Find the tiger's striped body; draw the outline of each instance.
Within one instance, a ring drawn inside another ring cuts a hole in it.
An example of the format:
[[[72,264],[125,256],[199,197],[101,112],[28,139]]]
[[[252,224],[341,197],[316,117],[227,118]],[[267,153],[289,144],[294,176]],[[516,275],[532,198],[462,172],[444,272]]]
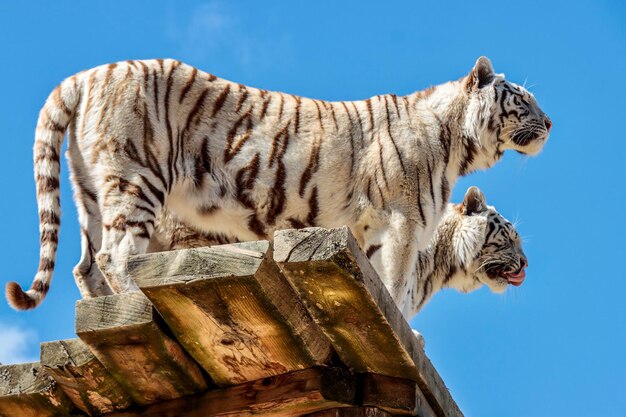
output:
[[[333,227],[349,225],[363,248],[379,248],[380,261],[373,264],[396,299],[406,299],[408,276],[419,249],[424,249],[448,201],[450,190],[458,176],[494,164],[506,148],[536,154],[547,138],[547,128],[539,135],[522,135],[516,141],[516,131],[528,124],[521,107],[542,125],[544,116],[528,93],[493,73],[489,61],[481,57],[468,77],[404,97],[387,95],[356,102],[326,102],[252,88],[227,81],[173,60],[131,61],[94,68],[66,79],[51,95],[41,111],[36,134],[35,165],[42,239],[41,262],[33,287],[26,294],[13,282],[6,287],[9,301],[15,308],[32,308],[40,302],[48,288],[53,269],[60,212],[58,198],[59,154],[65,130],[69,139],[68,153],[82,233],[82,257],[74,273],[83,298],[136,289],[133,282],[124,274],[125,261],[131,255],[145,252],[160,212],[165,208],[196,229],[232,236],[240,240],[271,238],[275,229],[311,226]],[[498,91],[508,91],[509,99],[496,101]],[[524,106],[513,103],[513,97],[526,101]]]

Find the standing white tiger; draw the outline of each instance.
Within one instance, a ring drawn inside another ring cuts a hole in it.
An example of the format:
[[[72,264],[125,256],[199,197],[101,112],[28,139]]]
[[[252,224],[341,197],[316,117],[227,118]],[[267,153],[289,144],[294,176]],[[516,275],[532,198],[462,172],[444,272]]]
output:
[[[83,298],[136,289],[134,283],[123,273],[128,256],[145,252],[160,211],[165,208],[194,228],[247,240],[271,237],[275,229],[310,226],[335,227],[347,224],[370,255],[379,252],[373,265],[400,306],[409,295],[408,279],[419,250],[425,248],[447,204],[450,190],[459,176],[493,165],[507,148],[527,154],[537,154],[547,139],[551,123],[529,92],[494,73],[489,61],[482,56],[467,77],[403,97],[383,95],[356,102],[326,102],[252,88],[230,82],[173,60],[131,61],[111,64],[84,71],[65,80],[53,91],[41,111],[37,127],[34,154],[41,237],[40,265],[31,289],[24,293],[17,283],[7,284],[7,299],[17,309],[34,308],[48,291],[54,265],[59,229],[59,155],[64,134],[68,130],[69,146],[68,153],[82,233],[82,258],[73,272]]]

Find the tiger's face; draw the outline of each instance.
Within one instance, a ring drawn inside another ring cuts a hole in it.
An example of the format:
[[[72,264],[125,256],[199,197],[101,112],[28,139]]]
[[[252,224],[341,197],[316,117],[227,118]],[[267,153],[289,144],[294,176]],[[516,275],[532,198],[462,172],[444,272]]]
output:
[[[523,87],[504,79],[504,74],[495,74],[490,62],[486,57],[481,57],[465,80],[465,86],[469,99],[465,126],[467,134],[480,139],[482,145],[492,147],[495,159],[499,159],[505,150],[511,149],[525,155],[535,155],[540,152],[547,140],[552,126],[550,118],[541,110],[532,94]]]
[[[509,285],[520,286],[525,278],[525,270],[528,265],[528,261],[523,251],[521,239],[515,227],[493,207],[486,204],[485,197],[477,187],[473,186],[466,191],[463,203],[456,205],[449,218],[456,223],[455,230],[452,240],[456,255],[464,271],[452,285],[456,288],[466,292],[472,291],[486,284],[493,292],[502,293]]]
[[[503,292],[509,285],[520,286],[525,278],[525,270],[528,265],[528,261],[523,251],[521,238],[513,225],[492,207],[488,206],[482,215],[486,218],[485,240],[478,257],[475,261],[475,269],[474,276],[480,281],[485,284],[493,291],[499,293]]]
[[[533,95],[524,88],[516,84],[504,80],[494,85],[494,100],[498,107],[500,122],[497,133],[497,140],[502,149],[512,149],[526,155],[534,155],[539,153],[548,138],[552,123],[548,117],[539,107]]]

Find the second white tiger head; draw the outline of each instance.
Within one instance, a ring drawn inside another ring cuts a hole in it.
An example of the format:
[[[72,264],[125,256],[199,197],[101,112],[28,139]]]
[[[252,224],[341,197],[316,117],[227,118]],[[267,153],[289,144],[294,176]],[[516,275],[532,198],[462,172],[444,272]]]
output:
[[[462,278],[464,282],[450,283],[454,287],[467,292],[486,284],[493,292],[499,293],[504,292],[508,285],[520,286],[525,278],[525,270],[528,265],[528,260],[522,248],[522,241],[515,227],[493,207],[486,204],[485,197],[477,187],[469,187],[462,203],[453,207],[456,212],[452,216],[457,218],[453,240],[455,254],[465,265],[469,273]]]

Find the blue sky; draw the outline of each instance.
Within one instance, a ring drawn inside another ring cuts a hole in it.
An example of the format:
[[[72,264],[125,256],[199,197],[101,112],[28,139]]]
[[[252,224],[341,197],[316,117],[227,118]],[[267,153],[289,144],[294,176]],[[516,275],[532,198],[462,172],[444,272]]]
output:
[[[466,295],[444,290],[411,323],[426,336],[427,352],[467,416],[624,416],[626,407],[626,275],[622,262],[626,256],[626,128],[626,3],[618,1],[430,2],[330,2],[255,2],[249,1],[169,2],[159,0],[126,2],[30,1],[0,3],[0,124],[2,133],[0,159],[0,281],[15,280],[28,285],[38,265],[38,227],[32,167],[33,134],[38,112],[49,92],[64,78],[86,68],[117,60],[173,57],[228,79],[254,86],[323,99],[360,99],[383,93],[405,94],[467,74],[478,56],[487,54],[497,71],[519,84],[525,81],[555,125],[543,153],[532,159],[508,153],[495,168],[461,179],[454,190],[453,200],[459,201],[468,185],[479,185],[491,203],[510,219],[518,221],[530,262],[526,283],[499,297],[485,289]],[[74,302],[79,296],[70,271],[80,256],[79,232],[65,164],[63,160],[62,202],[63,220],[55,279],[47,299],[36,311],[16,313],[0,302],[0,362],[37,359],[39,342],[73,337]]]

